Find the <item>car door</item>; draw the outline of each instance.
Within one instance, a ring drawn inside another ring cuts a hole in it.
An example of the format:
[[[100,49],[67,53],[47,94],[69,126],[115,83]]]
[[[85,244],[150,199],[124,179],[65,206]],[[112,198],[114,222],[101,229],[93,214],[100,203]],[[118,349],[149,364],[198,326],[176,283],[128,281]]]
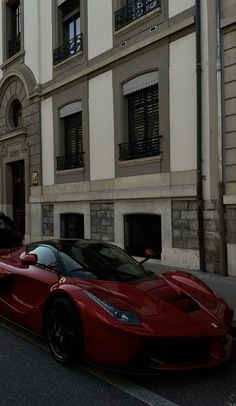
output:
[[[11,266],[11,281],[8,288],[5,293],[0,295],[0,308],[3,315],[28,328],[37,332],[41,329],[42,313],[44,304],[52,287],[53,286],[58,284],[60,277],[59,272],[56,272],[57,263],[57,259],[56,255],[50,247],[42,246],[38,246],[31,252],[36,254],[38,259],[36,265],[23,265],[19,262],[18,266]]]

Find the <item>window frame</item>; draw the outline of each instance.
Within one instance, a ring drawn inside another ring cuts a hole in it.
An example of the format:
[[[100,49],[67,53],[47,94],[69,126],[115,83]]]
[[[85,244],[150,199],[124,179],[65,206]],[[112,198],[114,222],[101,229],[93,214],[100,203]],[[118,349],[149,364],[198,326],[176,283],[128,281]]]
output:
[[[123,83],[123,98],[124,130],[124,142],[119,144],[119,160],[123,161],[132,159],[143,158],[160,155],[160,108],[159,75],[159,71],[155,70],[137,76]]]
[[[114,18],[115,22],[115,32],[120,32],[118,31],[124,29],[131,24],[150,13],[155,12],[155,10],[160,10],[161,6],[161,0],[139,0],[139,2],[136,0],[127,0],[123,5],[123,1],[121,5],[115,12]],[[150,6],[155,2],[156,3],[154,6]]]
[[[81,21],[81,7],[80,0],[70,0],[57,5],[56,32],[56,41],[53,51],[53,65],[55,66],[60,63],[66,60],[82,51],[82,44]],[[73,36],[70,35],[70,26],[71,22],[73,25]],[[68,7],[70,1],[71,3],[71,7]],[[78,32],[77,29],[77,20],[78,22]]]
[[[22,43],[23,35],[22,37],[23,29],[23,25],[22,18],[23,20],[22,0],[14,0],[12,1],[7,1],[3,10],[3,22],[5,19],[5,30],[4,28],[5,42],[4,40],[5,46],[4,59],[7,60],[13,57],[21,51],[22,47]]]
[[[66,213],[61,213],[60,216],[60,238],[84,239],[84,233],[85,229],[84,222],[84,213],[68,212]],[[71,230],[71,225],[69,225],[69,231],[68,231],[66,221],[71,222],[77,227],[73,227],[73,233],[72,231],[72,236],[70,232]],[[77,229],[78,223],[80,227],[82,223],[82,232],[77,234],[77,231],[81,231],[78,227]]]
[[[84,152],[83,148],[84,144],[83,133],[83,122],[82,101],[75,101],[75,102],[67,104],[59,109],[59,126],[60,130],[59,149],[59,153],[56,158],[57,162],[57,171],[76,169],[74,168],[83,168],[84,164]],[[78,127],[66,127],[67,124],[71,124],[73,119],[78,123]],[[72,157],[71,158],[71,165],[68,160],[68,156]],[[69,142],[67,137],[71,137],[71,141]]]
[[[146,140],[151,138],[148,133],[148,127],[154,123],[157,128],[156,134],[152,136],[159,136],[159,85],[155,84],[142,89],[136,91],[124,96],[126,99],[125,103],[127,111],[128,129],[127,133],[129,142],[134,142],[140,139],[144,139]],[[155,107],[156,104],[156,110],[154,113],[158,115],[155,120],[149,116],[149,109]],[[138,136],[134,132],[135,128],[134,127],[135,125],[139,125],[142,132],[142,136]],[[154,94],[156,85],[157,87],[157,92],[155,103],[148,102],[148,97],[154,99],[155,95]],[[141,115],[142,114],[143,118],[139,118],[138,115]],[[153,90],[152,94],[149,93],[151,89]]]

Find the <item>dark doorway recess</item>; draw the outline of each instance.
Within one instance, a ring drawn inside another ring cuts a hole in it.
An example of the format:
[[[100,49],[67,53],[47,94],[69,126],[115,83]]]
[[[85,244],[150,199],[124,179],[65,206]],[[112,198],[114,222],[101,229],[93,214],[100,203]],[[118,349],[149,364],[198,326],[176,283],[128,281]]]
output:
[[[84,216],[83,214],[73,213],[64,213],[66,214],[61,214],[61,238],[84,238]]]
[[[161,215],[155,215],[138,213],[134,214],[125,215],[124,220],[125,244],[125,249],[130,255],[137,256],[145,257],[145,249],[149,248],[153,250],[154,254],[153,258],[160,259],[161,257],[162,246],[161,235]]]
[[[23,235],[25,234],[25,173],[24,160],[18,161],[11,164],[12,176],[12,195],[13,215],[13,220],[19,232]]]

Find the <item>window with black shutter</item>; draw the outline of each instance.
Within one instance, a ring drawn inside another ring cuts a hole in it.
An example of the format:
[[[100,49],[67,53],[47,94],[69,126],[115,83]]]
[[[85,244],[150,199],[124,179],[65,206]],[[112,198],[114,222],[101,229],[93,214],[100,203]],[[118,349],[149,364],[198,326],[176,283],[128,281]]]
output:
[[[141,158],[160,154],[159,115],[159,83],[154,84],[128,93],[125,97],[128,121],[128,138],[127,142],[120,144],[120,154],[119,159],[123,160]]]
[[[126,96],[128,101],[128,129],[129,139],[131,142],[140,140],[141,139],[150,139],[159,135],[159,105],[158,88],[158,84],[156,84],[147,88],[137,91]]]
[[[74,114],[66,116],[67,117],[62,118],[63,129],[64,151],[64,155],[57,158],[57,169],[60,170],[71,169],[76,168],[83,167],[83,154],[82,121],[82,113],[81,111]]]
[[[82,111],[71,116],[68,116],[63,119],[64,123],[65,145],[65,154],[68,155],[72,155],[77,154],[82,152]]]

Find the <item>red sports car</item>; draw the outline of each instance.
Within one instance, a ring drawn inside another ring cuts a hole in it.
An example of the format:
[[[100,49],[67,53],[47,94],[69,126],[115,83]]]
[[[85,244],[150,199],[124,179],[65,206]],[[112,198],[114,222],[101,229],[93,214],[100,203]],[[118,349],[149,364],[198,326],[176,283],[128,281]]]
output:
[[[69,364],[84,358],[94,363],[109,367],[127,370],[177,370],[210,367],[223,363],[232,356],[232,339],[229,333],[233,312],[222,298],[191,274],[178,271],[169,271],[159,275],[149,271],[118,247],[103,241],[79,240],[60,240],[36,242],[21,246],[16,237],[16,244],[11,240],[11,247],[0,248],[0,314],[41,336],[45,336],[52,354],[61,364]],[[0,233],[0,245],[5,245]]]

